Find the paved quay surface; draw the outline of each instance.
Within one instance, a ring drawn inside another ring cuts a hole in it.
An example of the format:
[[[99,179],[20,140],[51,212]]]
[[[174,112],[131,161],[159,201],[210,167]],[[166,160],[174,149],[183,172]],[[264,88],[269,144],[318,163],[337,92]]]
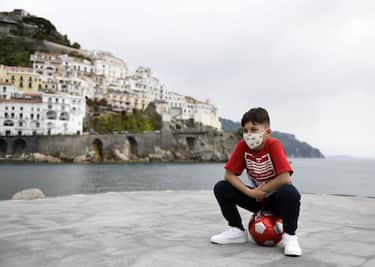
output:
[[[77,195],[28,201],[18,200],[0,201],[0,267],[27,266],[198,266],[352,266],[375,267],[375,199],[369,198],[303,194],[300,220],[299,237],[304,255],[299,258],[284,257],[280,247],[261,247],[252,242],[236,245],[216,245],[209,242],[210,236],[224,230],[226,225],[211,191],[156,191],[152,192],[133,192],[105,193],[93,195]],[[250,217],[250,212],[241,210],[245,225]]]

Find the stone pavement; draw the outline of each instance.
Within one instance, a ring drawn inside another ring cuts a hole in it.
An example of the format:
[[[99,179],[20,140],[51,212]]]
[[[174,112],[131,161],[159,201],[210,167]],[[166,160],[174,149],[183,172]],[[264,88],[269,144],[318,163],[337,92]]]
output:
[[[133,192],[107,193],[92,195],[77,195],[28,201],[20,200],[0,201],[0,267],[27,266],[206,266],[360,266],[375,267],[375,199],[367,198],[303,194],[300,220],[299,237],[304,255],[299,258],[284,257],[280,247],[260,247],[253,243],[225,246],[212,244],[208,241],[211,235],[223,230],[226,224],[220,213],[212,192],[208,191],[156,191],[152,192]],[[245,225],[251,217],[249,212],[241,210]]]

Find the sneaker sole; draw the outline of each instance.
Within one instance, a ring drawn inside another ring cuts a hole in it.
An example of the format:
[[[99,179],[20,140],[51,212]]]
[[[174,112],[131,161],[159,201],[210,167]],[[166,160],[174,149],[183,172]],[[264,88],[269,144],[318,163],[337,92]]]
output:
[[[285,256],[290,257],[298,257],[302,256],[302,254],[296,255],[298,254],[284,254]]]
[[[289,252],[291,253],[285,253],[284,251],[284,255],[290,257],[298,257],[302,256],[302,253],[293,253]]]
[[[246,243],[249,241],[247,240],[236,241],[226,242],[222,242],[210,240],[211,242],[212,243],[221,245],[232,244],[241,244]]]

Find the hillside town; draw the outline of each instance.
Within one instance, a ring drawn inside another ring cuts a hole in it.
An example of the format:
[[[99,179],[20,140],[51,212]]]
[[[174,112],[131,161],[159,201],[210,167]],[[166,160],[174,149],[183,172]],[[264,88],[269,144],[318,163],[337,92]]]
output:
[[[70,47],[70,53],[56,53],[36,51],[30,55],[31,67],[0,65],[0,136],[27,135],[69,135],[82,134],[84,130],[83,122],[88,112],[87,101],[92,100],[104,100],[110,112],[118,113],[122,112],[131,113],[135,110],[144,110],[153,102],[157,111],[162,117],[163,122],[169,122],[173,120],[192,120],[196,123],[220,130],[221,126],[219,121],[218,110],[209,100],[201,101],[194,98],[180,94],[169,88],[153,75],[151,68],[141,66],[136,69],[134,73],[130,73],[126,62],[106,52],[100,51],[89,51]],[[1,34],[9,34],[12,29],[12,21],[6,16],[1,16],[0,21]],[[15,16],[30,16],[27,12],[20,10],[15,10]]]

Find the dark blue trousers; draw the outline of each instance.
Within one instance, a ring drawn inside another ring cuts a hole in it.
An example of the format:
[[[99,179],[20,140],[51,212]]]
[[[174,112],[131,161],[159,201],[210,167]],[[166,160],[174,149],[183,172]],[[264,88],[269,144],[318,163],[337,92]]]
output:
[[[222,214],[230,226],[239,228],[244,230],[241,218],[237,206],[241,207],[252,212],[256,212],[262,208],[263,204],[248,196],[238,190],[226,181],[218,181],[214,187],[214,193],[221,209]],[[297,228],[300,206],[300,194],[294,186],[290,184],[287,184],[282,186],[273,194],[266,199],[266,208],[283,219],[283,223],[284,231],[289,234],[294,235]]]

